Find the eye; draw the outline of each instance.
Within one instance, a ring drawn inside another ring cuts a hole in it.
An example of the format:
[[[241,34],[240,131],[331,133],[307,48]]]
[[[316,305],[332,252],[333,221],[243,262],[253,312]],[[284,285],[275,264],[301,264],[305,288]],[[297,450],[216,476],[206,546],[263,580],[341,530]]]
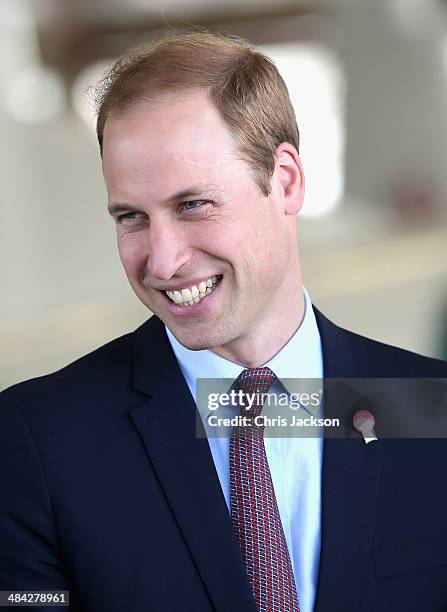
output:
[[[195,210],[209,204],[209,201],[205,200],[192,200],[181,203],[180,207],[182,211],[186,211]]]
[[[138,212],[128,212],[130,213],[125,213],[116,217],[117,223],[127,226],[132,226],[136,225],[140,223],[146,219],[146,215],[142,213]]]

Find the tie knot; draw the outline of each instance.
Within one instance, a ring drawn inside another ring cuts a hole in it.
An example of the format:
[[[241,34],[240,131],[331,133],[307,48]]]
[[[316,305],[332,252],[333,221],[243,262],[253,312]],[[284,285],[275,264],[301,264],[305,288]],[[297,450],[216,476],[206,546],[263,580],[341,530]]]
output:
[[[268,367],[260,367],[256,368],[244,369],[239,376],[236,381],[238,388],[245,392],[254,393],[258,392],[261,393],[266,393],[275,381],[277,377]]]
[[[263,435],[264,428],[253,422],[253,419],[261,414],[266,396],[270,388],[274,383],[277,377],[268,367],[262,367],[258,368],[252,368],[243,370],[235,382],[235,386],[244,396],[239,398],[239,407],[240,415],[249,418],[249,422],[238,428],[239,435],[253,435],[253,431],[259,435]]]

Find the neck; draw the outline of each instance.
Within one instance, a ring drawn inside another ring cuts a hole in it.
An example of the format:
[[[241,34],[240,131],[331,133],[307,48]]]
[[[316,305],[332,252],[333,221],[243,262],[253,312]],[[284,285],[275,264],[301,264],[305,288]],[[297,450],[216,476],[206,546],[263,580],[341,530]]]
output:
[[[304,294],[300,283],[292,294],[288,293],[284,302],[269,319],[252,331],[234,341],[222,346],[213,348],[213,352],[232,362],[247,368],[260,367],[274,357],[290,340],[300,326],[304,317],[305,305]],[[278,312],[282,313],[281,319],[278,316]]]

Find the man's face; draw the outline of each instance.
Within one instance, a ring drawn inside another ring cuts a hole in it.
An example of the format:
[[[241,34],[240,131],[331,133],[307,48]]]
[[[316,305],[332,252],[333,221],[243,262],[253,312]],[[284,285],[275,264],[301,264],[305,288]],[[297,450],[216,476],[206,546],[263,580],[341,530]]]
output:
[[[230,347],[256,333],[267,332],[289,307],[288,303],[298,281],[298,271],[295,265],[295,243],[294,218],[285,213],[280,179],[267,197],[262,194],[246,162],[239,158],[232,136],[213,104],[204,92],[191,90],[163,95],[155,101],[138,103],[120,116],[107,119],[104,133],[103,152],[103,169],[109,197],[109,207],[116,221],[119,252],[127,277],[140,300],[163,321],[182,344],[191,349]]]

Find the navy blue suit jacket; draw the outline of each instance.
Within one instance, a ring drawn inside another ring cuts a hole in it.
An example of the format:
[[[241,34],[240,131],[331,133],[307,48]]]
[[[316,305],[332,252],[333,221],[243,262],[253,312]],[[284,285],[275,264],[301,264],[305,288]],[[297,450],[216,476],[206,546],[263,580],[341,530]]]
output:
[[[71,609],[84,612],[255,611],[255,606],[206,438],[195,438],[195,405],[174,356],[160,320],[154,316],[135,332],[119,338],[56,373],[14,386],[0,395],[0,590],[70,589]],[[322,544],[315,612],[446,612],[447,605],[447,439],[381,439],[367,446],[355,431],[349,439],[325,439],[323,453]],[[447,377],[447,364],[369,340],[337,327],[315,311],[323,345],[325,377]]]

